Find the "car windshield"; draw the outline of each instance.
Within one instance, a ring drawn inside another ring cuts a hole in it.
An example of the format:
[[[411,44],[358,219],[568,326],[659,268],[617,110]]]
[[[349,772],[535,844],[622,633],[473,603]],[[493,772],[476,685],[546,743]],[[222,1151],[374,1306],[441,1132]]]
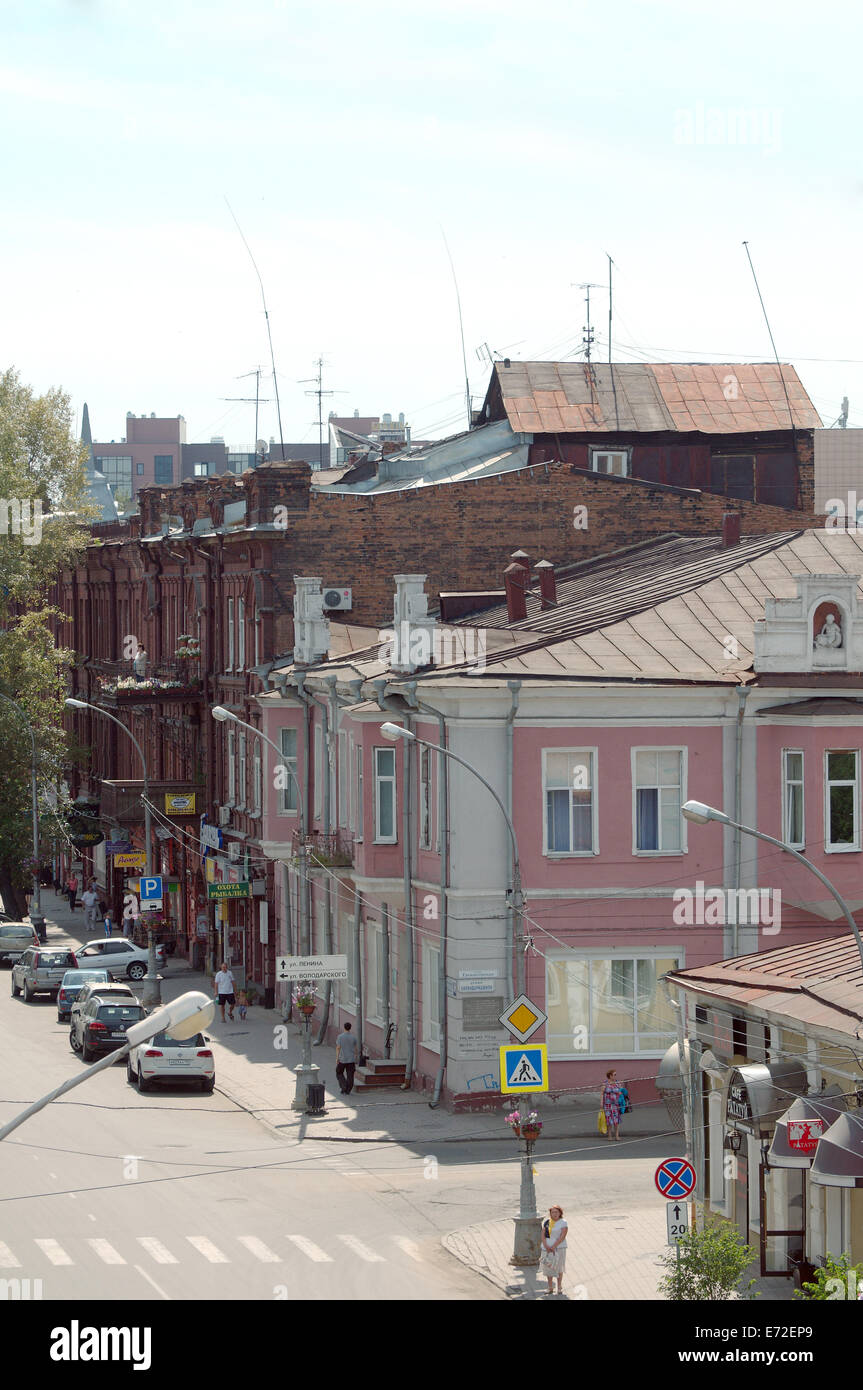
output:
[[[103,970],[83,971],[85,970],[68,970],[64,975],[62,983],[65,986],[80,985],[89,982],[100,982],[105,983],[108,979],[107,971]]]
[[[202,1035],[198,1034],[188,1039],[175,1039],[163,1032],[154,1036],[147,1045],[165,1048],[195,1048],[204,1046],[204,1039]]]
[[[115,1023],[126,1023],[136,1021],[144,1016],[142,1008],[133,1004],[117,1004],[101,1006],[98,1012],[98,1017],[101,1021]]]
[[[33,940],[33,929],[29,927],[0,923],[0,936],[6,939],[11,939]]]

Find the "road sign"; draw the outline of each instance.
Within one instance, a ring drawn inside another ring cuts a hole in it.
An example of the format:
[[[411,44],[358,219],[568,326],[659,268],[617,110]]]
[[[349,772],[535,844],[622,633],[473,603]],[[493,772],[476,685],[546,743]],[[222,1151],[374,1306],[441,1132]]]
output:
[[[668,1158],[661,1163],[655,1173],[655,1183],[660,1193],[668,1200],[676,1201],[685,1198],[694,1190],[697,1180],[695,1170],[691,1163],[685,1158]]]
[[[523,993],[499,1017],[500,1023],[514,1036],[525,1043],[547,1020],[547,1015]]]
[[[666,1205],[667,1227],[667,1245],[674,1246],[678,1244],[682,1236],[688,1233],[690,1225],[690,1211],[688,1202],[670,1201]]]
[[[315,957],[281,956],[276,957],[276,980],[281,982],[327,980],[348,980],[347,954],[339,954]]]
[[[124,853],[116,853],[113,857],[113,863],[116,868],[134,868],[141,869],[145,867],[146,861],[146,855],[142,852],[126,852]]]
[[[505,1093],[520,1093],[546,1091],[549,1089],[547,1050],[546,1044],[520,1045],[504,1045],[500,1047],[500,1067],[501,1091]]]
[[[787,1134],[789,1145],[792,1149],[808,1154],[814,1153],[823,1132],[823,1120],[818,1119],[810,1120],[787,1120]]]
[[[163,895],[163,880],[161,876],[155,877],[146,877],[142,876],[140,879],[140,896],[142,904],[148,902],[153,906],[157,901],[161,902]]]

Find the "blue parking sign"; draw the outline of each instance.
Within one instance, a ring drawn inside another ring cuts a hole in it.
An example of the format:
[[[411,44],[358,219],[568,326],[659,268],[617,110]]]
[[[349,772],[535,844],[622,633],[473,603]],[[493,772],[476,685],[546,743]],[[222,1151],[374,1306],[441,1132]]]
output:
[[[147,877],[141,876],[140,881],[140,897],[142,902],[144,902],[163,899],[163,881],[161,876],[153,877]]]

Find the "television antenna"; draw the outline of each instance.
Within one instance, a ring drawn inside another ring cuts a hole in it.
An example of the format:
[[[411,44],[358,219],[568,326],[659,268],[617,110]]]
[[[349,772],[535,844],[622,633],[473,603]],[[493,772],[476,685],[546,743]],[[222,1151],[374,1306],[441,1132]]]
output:
[[[252,376],[256,377],[256,394],[254,398],[221,398],[221,400],[255,404],[255,452],[257,452],[257,443],[259,436],[259,403],[269,403],[271,398],[260,398],[260,382],[262,369],[259,365],[251,372],[239,375],[236,379],[246,379]]]
[[[346,394],[346,391],[322,388],[322,376],[324,361],[322,355],[316,361],[318,370],[316,377],[305,379],[300,379],[297,384],[316,383],[315,389],[303,393],[308,396],[316,396],[318,401],[318,416],[317,420],[319,437],[319,467],[324,468],[322,400],[324,396],[330,397],[336,394]]]

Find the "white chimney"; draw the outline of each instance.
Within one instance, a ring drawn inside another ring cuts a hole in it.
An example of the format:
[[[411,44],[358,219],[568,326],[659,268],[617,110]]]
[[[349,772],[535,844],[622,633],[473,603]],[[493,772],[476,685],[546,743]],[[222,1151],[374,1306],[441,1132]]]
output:
[[[428,616],[428,597],[423,589],[427,575],[395,575],[394,618],[391,670],[403,674],[413,673],[420,667],[434,664],[434,646],[435,618]]]
[[[323,612],[322,577],[298,577],[294,576],[296,593],[294,603],[294,633],[295,643],[293,651],[294,663],[310,665],[326,657],[329,651],[330,625]]]

